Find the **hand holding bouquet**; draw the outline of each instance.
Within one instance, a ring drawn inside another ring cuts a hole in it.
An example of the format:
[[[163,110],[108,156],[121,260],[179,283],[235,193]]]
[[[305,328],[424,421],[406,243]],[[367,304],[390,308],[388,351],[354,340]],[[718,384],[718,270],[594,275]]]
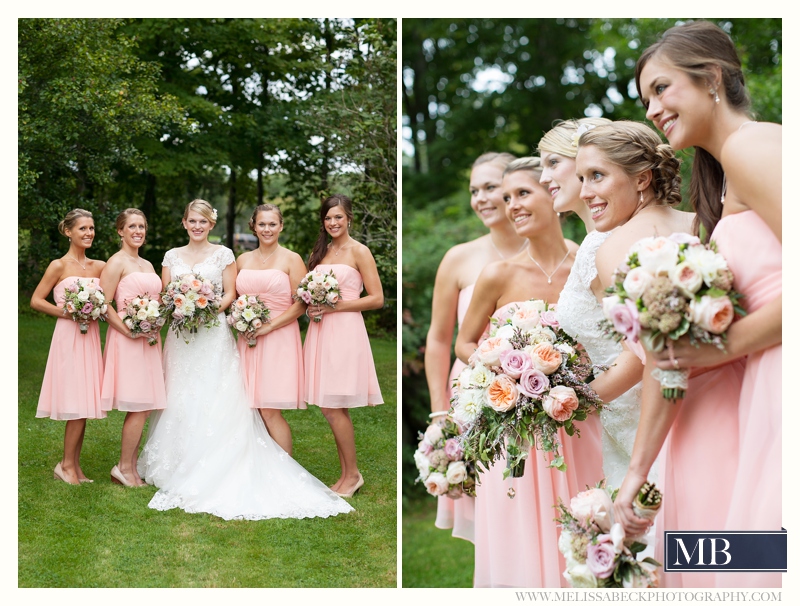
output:
[[[188,273],[170,282],[161,294],[162,307],[160,315],[171,318],[170,327],[177,335],[182,331],[195,334],[200,326],[208,328],[219,325],[218,311],[222,294],[220,289],[216,288],[212,282],[196,274]]]
[[[597,487],[582,492],[571,499],[569,508],[559,501],[558,507],[560,514],[557,520],[561,528],[559,549],[566,559],[566,569],[563,575],[573,587],[589,588],[658,587],[656,571],[661,564],[652,558],[637,559],[637,554],[645,549],[646,545],[638,541],[638,537],[626,537],[621,524],[613,522],[613,501],[615,494],[607,492],[602,481]],[[636,501],[643,498],[650,503],[647,507],[654,517],[661,503],[661,495],[653,484],[646,484]],[[641,497],[646,492],[648,497]]]
[[[687,334],[692,345],[698,346],[702,342],[712,344],[724,350],[727,330],[736,315],[745,316],[745,311],[736,303],[742,295],[733,289],[733,276],[724,258],[717,252],[714,242],[704,246],[697,237],[677,232],[669,237],[652,237],[641,240],[633,245],[625,262],[614,274],[614,285],[607,290],[609,296],[604,299],[603,308],[606,319],[601,322],[601,327],[609,337],[619,341],[625,337],[635,343],[640,341],[647,350],[657,352],[671,346],[671,342]],[[655,369],[652,374],[661,384],[663,397],[671,400],[684,398],[688,383],[689,369],[679,369],[673,359],[674,370]]]
[[[476,474],[474,467],[470,462],[464,460],[464,451],[460,441],[461,428],[451,419],[444,416],[431,422],[425,432],[419,434],[420,441],[414,457],[419,473],[417,481],[423,481],[429,494],[436,496],[447,496],[453,499],[457,499],[464,495],[475,496]]]
[[[147,335],[148,340],[148,344],[152,346],[158,343],[158,333],[165,323],[166,319],[161,313],[161,308],[158,298],[153,298],[146,295],[140,295],[126,303],[125,314],[122,318],[123,322],[130,330],[132,335],[137,335],[142,334]]]
[[[73,320],[79,323],[80,333],[85,335],[88,330],[89,322],[101,319],[106,320],[107,306],[103,290],[91,279],[79,279],[66,288],[64,293],[65,301],[62,309],[64,314],[70,314]]]
[[[340,297],[339,290],[339,285],[332,269],[326,273],[316,268],[302,279],[293,297],[296,300],[301,300],[308,305],[314,305],[318,306],[325,305],[334,308]],[[320,316],[316,316],[312,319],[316,322],[322,321]]]
[[[227,311],[227,322],[234,330],[248,338],[248,347],[255,347],[256,340],[251,333],[261,327],[265,322],[269,322],[270,312],[266,305],[258,296],[252,295],[240,295],[233,303]]]
[[[530,300],[511,307],[502,319],[493,319],[488,338],[484,339],[454,384],[451,411],[453,419],[465,426],[463,441],[466,459],[474,462],[479,472],[481,463],[486,469],[505,453],[508,466],[504,476],[521,477],[524,472],[524,463],[531,445],[553,456],[549,466],[564,471],[567,467],[559,451],[558,429],[562,428],[569,435],[579,434],[574,422],[584,420],[592,409],[604,405],[587,383],[594,368],[582,359],[572,338],[558,326],[554,307],[540,300]]]

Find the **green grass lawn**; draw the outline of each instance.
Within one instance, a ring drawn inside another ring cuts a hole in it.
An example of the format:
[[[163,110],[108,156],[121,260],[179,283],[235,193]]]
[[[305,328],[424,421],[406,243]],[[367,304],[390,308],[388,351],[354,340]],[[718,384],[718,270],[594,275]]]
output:
[[[148,504],[156,488],[126,489],[110,482],[109,471],[119,458],[119,442],[124,413],[112,410],[106,419],[88,421],[81,461],[85,474],[96,482],[75,487],[53,479],[53,468],[62,454],[64,423],[34,417],[55,319],[19,314],[18,493],[18,587],[397,587],[396,340],[374,338],[371,343],[385,405],[352,410],[360,468],[366,484],[350,501],[356,511],[326,519],[242,521],[226,521],[207,514],[188,514],[179,509],[163,512],[148,509]],[[284,414],[293,430],[295,459],[326,485],[338,479],[339,466],[333,434],[318,407]]]
[[[434,526],[436,515],[436,498],[426,496],[421,499],[407,501],[402,513],[402,586],[410,588],[469,588],[473,586],[474,555],[474,545],[468,541],[453,537],[451,530],[439,529]]]

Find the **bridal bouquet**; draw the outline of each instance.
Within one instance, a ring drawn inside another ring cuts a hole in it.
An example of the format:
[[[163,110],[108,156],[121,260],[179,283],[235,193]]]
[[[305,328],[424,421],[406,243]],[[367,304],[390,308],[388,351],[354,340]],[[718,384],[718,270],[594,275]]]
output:
[[[640,537],[626,537],[622,525],[613,522],[613,502],[616,491],[609,493],[604,486],[604,482],[600,482],[597,487],[586,490],[571,499],[569,508],[559,501],[558,508],[561,515],[556,519],[561,528],[558,546],[566,561],[566,569],[563,575],[572,587],[587,588],[638,588],[658,586],[657,568],[662,564],[648,556],[639,561],[636,556],[647,547],[639,541]],[[650,483],[643,486],[634,502],[634,511],[641,517],[653,518],[661,505],[661,493]]]
[[[340,297],[339,290],[339,285],[332,269],[326,273],[316,268],[302,279],[293,297],[296,300],[301,300],[308,305],[325,305],[334,308]],[[322,319],[317,316],[313,321],[318,322]]]
[[[106,320],[107,305],[103,291],[92,279],[83,280],[79,278],[64,290],[65,300],[62,313],[71,315],[73,321],[79,322],[80,334],[87,334],[89,322],[101,319]]]
[[[171,318],[170,327],[177,335],[182,331],[195,334],[200,326],[208,328],[219,325],[218,312],[222,293],[211,281],[203,278],[199,274],[187,273],[168,284],[160,296],[162,304],[160,315]]]
[[[576,349],[576,342],[558,326],[554,307],[540,300],[532,300],[510,307],[502,318],[492,320],[488,337],[483,340],[465,368],[454,382],[451,413],[454,420],[465,426],[462,438],[466,460],[474,462],[479,473],[481,464],[486,469],[505,453],[508,465],[503,477],[521,477],[531,444],[552,456],[549,466],[564,471],[567,467],[559,451],[558,429],[563,428],[567,435],[580,434],[574,422],[584,420],[593,408],[600,408],[603,404],[588,384],[594,368]]]
[[[270,317],[270,311],[265,304],[258,296],[252,295],[240,295],[233,303],[227,311],[227,321],[230,326],[241,335],[256,330],[262,326],[264,322],[268,322]],[[256,339],[248,338],[248,346],[252,348],[256,346]]]
[[[687,335],[693,345],[708,343],[724,349],[727,330],[736,315],[744,316],[746,312],[736,303],[742,295],[733,289],[733,276],[724,257],[718,253],[714,241],[704,246],[697,237],[682,233],[675,233],[668,237],[652,237],[641,240],[633,245],[626,260],[614,273],[614,285],[606,290],[610,295],[603,300],[604,319],[601,326],[607,336],[618,341],[625,337],[635,343],[641,341],[644,347],[651,351],[661,351],[671,341]],[[657,368],[652,375],[660,381],[663,397],[672,400],[683,398],[688,384],[689,369],[662,370]]]
[[[452,419],[445,417],[442,421],[434,420],[423,433],[419,433],[420,442],[413,456],[419,472],[417,480],[423,482],[429,494],[436,496],[447,496],[453,499],[457,499],[464,495],[475,497],[476,474],[474,465],[464,459],[464,451],[460,441],[461,428]]]
[[[165,323],[166,319],[161,313],[161,307],[158,298],[150,297],[146,295],[140,295],[135,297],[131,301],[126,302],[125,315],[121,317],[125,325],[130,329],[132,334],[144,334],[148,335],[148,344],[152,346],[158,344],[158,333]]]

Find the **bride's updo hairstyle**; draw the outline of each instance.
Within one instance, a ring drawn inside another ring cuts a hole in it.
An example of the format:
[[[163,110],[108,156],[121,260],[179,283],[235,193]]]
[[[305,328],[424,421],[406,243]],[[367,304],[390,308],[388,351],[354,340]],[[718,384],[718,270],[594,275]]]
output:
[[[257,216],[259,212],[267,212],[271,211],[276,213],[282,226],[284,221],[282,213],[280,209],[277,205],[269,203],[257,205],[248,223],[248,226],[253,235],[257,235],[255,229]]]
[[[353,219],[352,206],[352,202],[347,196],[340,194],[335,194],[323,200],[320,210],[320,232],[310,255],[308,265],[309,270],[313,270],[320,262],[324,257],[327,251],[328,243],[328,235],[325,229],[325,219],[329,210],[340,205],[348,220],[348,230],[350,227]]]
[[[672,27],[665,32],[660,39],[645,50],[638,60],[635,69],[635,80],[640,99],[642,95],[640,78],[642,70],[651,59],[662,61],[684,73],[700,88],[707,91],[712,89],[737,112],[753,117],[750,113],[751,102],[746,87],[740,59],[732,40],[724,31],[711,22],[702,20]],[[689,188],[689,196],[696,213],[693,230],[698,233],[700,224],[704,226],[708,234],[712,232],[722,213],[721,198],[724,174],[720,164],[710,153],[701,148],[695,148]],[[721,82],[716,81],[716,69],[720,70]]]
[[[213,208],[209,202],[201,199],[195,199],[186,206],[183,219],[187,219],[189,212],[195,212],[200,214],[212,223],[212,226],[216,224],[217,220],[217,211]]]
[[[145,230],[147,230],[148,226],[146,217],[143,212],[139,209],[135,208],[128,208],[119,213],[116,219],[115,223],[115,227],[118,232],[124,229],[127,220],[130,215],[134,215],[141,216],[144,222],[145,226]]]
[[[595,127],[610,124],[611,120],[604,118],[594,118],[593,117],[576,119],[560,120],[540,139],[537,149],[540,155],[547,153],[555,153],[568,158],[575,158],[577,154],[577,134],[579,129],[582,125],[588,127]]]
[[[68,212],[66,216],[59,222],[58,227],[59,232],[63,235],[66,235],[64,231],[71,230],[79,218],[88,218],[93,219],[92,213],[83,209],[77,208]]]
[[[652,170],[652,180],[650,186],[653,190],[656,201],[661,204],[676,205],[681,202],[680,184],[681,186],[680,162],[669,145],[663,143],[655,131],[644,124],[632,121],[621,120],[584,132],[580,137],[577,147],[596,146],[610,162],[619,166],[629,177],[633,177],[647,170]]]

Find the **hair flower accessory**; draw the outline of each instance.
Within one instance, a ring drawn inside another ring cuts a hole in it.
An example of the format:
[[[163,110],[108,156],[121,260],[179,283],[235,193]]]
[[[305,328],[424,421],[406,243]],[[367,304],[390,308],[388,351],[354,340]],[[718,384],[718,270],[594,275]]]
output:
[[[212,208],[212,217],[215,222],[216,222],[218,214],[216,208]]]
[[[578,147],[578,143],[581,135],[595,128],[597,125],[589,124],[580,124],[574,135],[573,134],[572,143],[573,147]]]

